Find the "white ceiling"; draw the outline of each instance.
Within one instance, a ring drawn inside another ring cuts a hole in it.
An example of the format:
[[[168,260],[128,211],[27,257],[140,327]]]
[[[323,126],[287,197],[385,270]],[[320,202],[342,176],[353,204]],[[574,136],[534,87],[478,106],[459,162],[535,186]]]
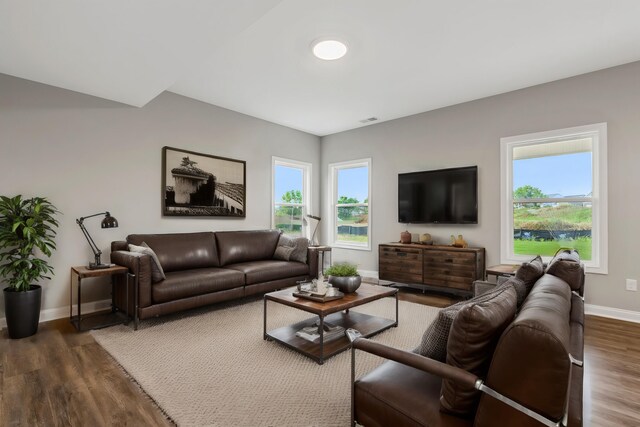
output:
[[[74,0],[0,0],[0,72],[140,107],[166,90],[320,136],[364,126],[359,120],[374,116],[384,121],[592,71],[640,60],[640,0],[290,0],[108,0],[98,1]],[[333,35],[351,47],[346,57],[336,61],[321,61],[311,55],[310,44],[314,39]]]

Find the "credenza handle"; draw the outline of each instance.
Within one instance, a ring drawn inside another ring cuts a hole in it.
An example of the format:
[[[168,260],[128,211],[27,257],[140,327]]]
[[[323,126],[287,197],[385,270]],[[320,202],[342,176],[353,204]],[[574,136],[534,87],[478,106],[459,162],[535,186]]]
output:
[[[397,252],[397,256],[402,257],[406,257],[407,255],[407,253],[403,252]]]

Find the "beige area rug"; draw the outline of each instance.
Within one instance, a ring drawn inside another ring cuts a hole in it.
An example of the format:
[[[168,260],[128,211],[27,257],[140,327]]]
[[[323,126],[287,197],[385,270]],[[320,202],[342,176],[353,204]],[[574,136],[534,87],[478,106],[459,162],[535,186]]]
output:
[[[116,360],[173,421],[183,426],[348,426],[350,418],[350,351],[346,351],[318,365],[314,361],[275,342],[263,340],[263,302],[255,300],[241,301],[142,322],[138,331],[124,325],[93,331],[93,336]],[[407,302],[399,301],[399,326],[372,337],[377,341],[399,348],[412,349],[418,345],[424,330],[434,319],[439,309]],[[268,310],[268,330],[311,317],[307,313],[269,301]],[[395,314],[395,299],[386,298],[352,310],[392,318]],[[382,363],[383,359],[358,351],[356,360],[357,376]]]

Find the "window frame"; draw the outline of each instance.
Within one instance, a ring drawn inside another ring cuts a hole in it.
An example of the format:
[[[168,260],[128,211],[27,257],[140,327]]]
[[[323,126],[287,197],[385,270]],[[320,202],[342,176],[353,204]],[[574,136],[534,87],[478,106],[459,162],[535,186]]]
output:
[[[310,230],[308,221],[306,221],[306,215],[312,211],[311,183],[312,169],[312,164],[307,162],[279,157],[272,156],[271,193],[271,228],[276,229],[275,218],[275,211],[277,206],[302,206],[302,236],[310,239]],[[302,170],[302,204],[290,203],[277,203],[275,200],[276,168],[278,166],[293,168]]]
[[[592,197],[528,199],[525,202],[577,202],[590,201],[592,205],[592,260],[583,260],[587,273],[608,274],[608,208],[607,185],[607,122],[588,125],[501,138],[501,238],[500,252],[501,256],[501,263],[506,264],[520,263],[531,259],[533,255],[514,255],[513,234],[513,205],[525,199],[516,200],[513,196],[513,148],[523,146],[589,137],[592,139]],[[542,257],[545,262],[550,261],[551,257]]]
[[[372,170],[372,158],[361,159],[332,163],[328,165],[329,175],[329,207],[330,213],[328,223],[330,240],[329,245],[338,248],[368,251],[371,251],[372,243],[372,188],[371,184]],[[338,222],[337,218],[338,208],[348,206],[366,206],[368,209],[368,223],[367,244],[362,244],[338,240],[337,226]],[[345,169],[359,168],[362,167],[367,167],[368,203],[346,204],[337,204],[338,194],[338,171]]]

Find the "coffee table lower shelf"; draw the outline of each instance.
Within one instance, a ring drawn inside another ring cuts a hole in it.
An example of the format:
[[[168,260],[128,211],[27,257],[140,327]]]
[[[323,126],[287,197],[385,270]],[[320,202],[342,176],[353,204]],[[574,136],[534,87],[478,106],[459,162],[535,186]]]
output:
[[[334,340],[320,343],[312,342],[296,336],[296,332],[304,327],[312,325],[317,321],[318,315],[306,320],[287,326],[276,329],[265,333],[265,339],[270,340],[274,340],[314,360],[319,364],[323,364],[324,360],[350,348],[351,344],[347,337],[343,336]],[[344,327],[345,329],[352,328],[357,330],[365,337],[370,337],[387,329],[398,326],[397,320],[393,320],[365,314],[348,310],[341,312],[333,313],[324,317],[324,322]]]

